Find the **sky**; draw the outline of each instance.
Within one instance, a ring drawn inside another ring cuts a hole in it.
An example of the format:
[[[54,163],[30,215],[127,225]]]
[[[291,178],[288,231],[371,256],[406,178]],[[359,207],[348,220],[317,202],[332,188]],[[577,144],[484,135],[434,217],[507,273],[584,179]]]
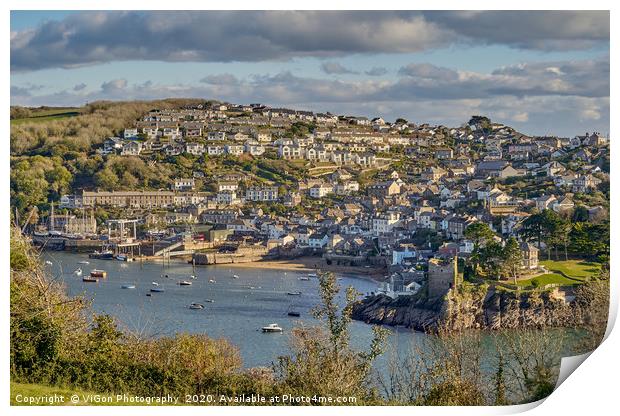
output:
[[[11,11],[11,105],[77,106],[96,100],[123,100],[183,97],[214,99],[238,103],[255,103],[339,114],[382,117],[390,122],[401,116],[412,122],[460,126],[473,115],[484,115],[529,134],[571,136],[589,131],[609,133],[610,71],[609,12],[601,11],[271,11]]]

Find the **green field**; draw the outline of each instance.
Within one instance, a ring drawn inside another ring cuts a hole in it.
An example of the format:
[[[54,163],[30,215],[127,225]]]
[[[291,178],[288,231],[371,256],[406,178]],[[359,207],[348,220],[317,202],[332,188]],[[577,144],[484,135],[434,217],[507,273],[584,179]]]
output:
[[[601,265],[597,263],[594,263],[581,260],[555,261],[550,260],[548,261],[541,261],[540,264],[546,267],[549,271],[558,273],[570,278],[581,279],[589,278],[599,273],[601,269]]]
[[[539,286],[544,286],[550,284],[559,284],[565,286],[575,285],[580,283],[580,281],[568,278],[560,274],[554,273],[548,273],[533,278],[522,280],[517,280],[517,285],[521,287],[528,287],[532,286],[532,281],[536,279],[539,283]]]
[[[32,114],[30,117],[15,119],[11,120],[11,124],[21,124],[35,122],[43,122],[62,118],[71,117],[77,116],[81,114],[81,109],[72,107],[62,107],[57,108],[50,108],[39,110],[33,110]]]

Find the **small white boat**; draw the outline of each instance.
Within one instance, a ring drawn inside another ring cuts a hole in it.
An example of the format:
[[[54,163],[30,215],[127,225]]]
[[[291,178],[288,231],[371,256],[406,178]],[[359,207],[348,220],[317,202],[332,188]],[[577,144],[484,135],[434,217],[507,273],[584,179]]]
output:
[[[216,302],[212,299],[206,299],[205,301],[208,303],[213,303]]]
[[[89,264],[89,261],[83,260],[84,261],[79,261],[78,264],[87,265]]]
[[[195,275],[191,275],[190,278],[194,280],[198,279],[197,278]]]
[[[288,294],[286,295],[298,296],[302,295],[300,291],[291,291],[286,293]]]
[[[308,273],[308,277],[311,278],[315,278],[319,276],[315,273]]]
[[[213,279],[209,279],[209,283],[215,283],[217,282]]]
[[[238,279],[239,277],[239,276],[235,274],[231,277],[234,279]]]
[[[273,323],[261,328],[263,332],[282,332],[283,330],[277,323]]]
[[[304,281],[308,281],[311,279],[307,276],[301,276],[300,278],[299,276],[299,280]]]
[[[182,286],[191,286],[192,284],[192,282],[185,280],[181,280],[183,281],[179,281],[179,285]]]
[[[199,303],[191,303],[189,306],[190,309],[204,309],[204,305],[203,305]]]
[[[81,268],[79,268],[74,271],[74,274],[79,277],[80,276],[82,276],[83,272]]]
[[[46,265],[52,265],[53,263],[51,261],[47,260],[45,262]]]
[[[159,283],[155,282],[152,282],[152,285],[155,286],[159,286]]]
[[[125,284],[121,285],[121,288],[124,289],[135,289],[136,287],[135,285],[131,284]]]

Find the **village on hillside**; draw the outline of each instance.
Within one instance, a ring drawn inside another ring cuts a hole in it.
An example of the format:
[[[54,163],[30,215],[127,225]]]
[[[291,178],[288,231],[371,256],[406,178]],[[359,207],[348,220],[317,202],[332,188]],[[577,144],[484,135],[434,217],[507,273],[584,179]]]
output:
[[[210,101],[171,109],[154,109],[91,148],[89,155],[113,162],[117,169],[105,169],[96,175],[95,182],[71,189],[48,208],[40,207],[37,222],[26,226],[35,243],[66,250],[87,251],[100,256],[121,256],[126,260],[188,256],[196,265],[307,258],[316,266],[364,269],[383,282],[377,291],[392,297],[413,295],[425,286],[430,296],[441,296],[463,276],[472,282],[479,278],[512,288],[571,287],[586,276],[575,271],[584,260],[596,260],[608,252],[609,184],[609,139],[599,132],[572,137],[532,137],[482,116],[475,116],[458,127],[416,124],[400,118],[394,121],[270,107],[260,104],[240,105]],[[135,164],[166,173],[173,164],[175,175],[162,178],[157,187],[131,173]]]

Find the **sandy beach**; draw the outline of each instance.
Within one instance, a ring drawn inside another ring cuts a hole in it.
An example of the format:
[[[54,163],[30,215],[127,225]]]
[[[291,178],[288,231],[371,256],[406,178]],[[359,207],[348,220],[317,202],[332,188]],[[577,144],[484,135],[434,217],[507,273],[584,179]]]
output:
[[[276,260],[225,264],[228,267],[262,269],[287,270],[302,272],[315,272],[316,270],[329,271],[340,274],[362,276],[370,278],[374,280],[380,281],[387,272],[382,269],[374,268],[331,265],[328,265],[323,258],[315,257],[304,257],[288,260]]]

